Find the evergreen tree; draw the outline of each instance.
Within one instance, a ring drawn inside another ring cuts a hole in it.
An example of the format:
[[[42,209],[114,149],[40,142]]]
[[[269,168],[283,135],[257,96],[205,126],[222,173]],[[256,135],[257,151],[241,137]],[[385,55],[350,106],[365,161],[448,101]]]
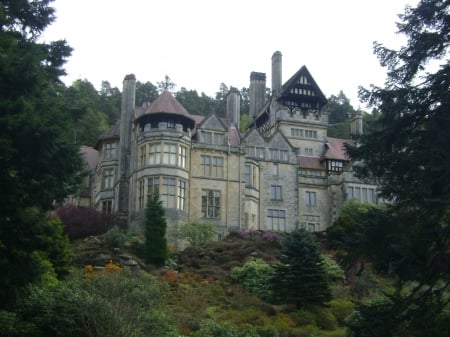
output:
[[[69,194],[75,191],[76,186],[82,181],[83,166],[78,147],[67,142],[70,120],[63,109],[62,94],[64,87],[58,78],[65,73],[62,67],[71,50],[63,40],[50,43],[38,43],[37,39],[45,28],[54,20],[53,9],[49,6],[50,0],[34,1],[1,0],[0,5],[0,201],[0,306],[4,307],[14,302],[17,291],[28,283],[39,280],[45,275],[54,271],[63,273],[65,260],[64,245],[58,238],[58,223],[49,222],[44,212],[52,208],[55,201],[60,201]]]
[[[319,246],[312,233],[308,232],[303,229],[297,229],[287,235],[283,242],[281,252],[280,263],[275,266],[274,276],[271,283],[273,289],[274,297],[276,302],[295,304],[299,308],[311,305],[322,304],[332,299],[331,292],[327,279],[327,273],[324,264],[324,260],[320,252]]]
[[[153,193],[148,196],[148,200],[147,207],[145,211],[145,234],[144,255],[146,262],[159,267],[164,265],[168,257],[166,233],[166,220],[164,216],[164,209],[158,193]]]
[[[436,0],[421,0],[415,8],[407,7],[398,24],[399,32],[407,37],[407,45],[397,50],[391,50],[376,42],[374,49],[383,66],[387,67],[388,77],[385,87],[374,87],[360,90],[360,98],[377,109],[380,114],[375,130],[359,139],[359,147],[349,148],[349,154],[361,164],[356,168],[361,177],[373,176],[379,180],[383,197],[391,201],[385,219],[389,219],[388,226],[384,221],[370,227],[367,236],[381,241],[378,248],[372,251],[372,258],[397,278],[396,293],[390,298],[392,305],[388,312],[395,323],[390,335],[401,336],[419,336],[432,335],[428,329],[449,313],[448,309],[450,285],[450,171],[450,120],[449,116],[450,106],[450,1]]]

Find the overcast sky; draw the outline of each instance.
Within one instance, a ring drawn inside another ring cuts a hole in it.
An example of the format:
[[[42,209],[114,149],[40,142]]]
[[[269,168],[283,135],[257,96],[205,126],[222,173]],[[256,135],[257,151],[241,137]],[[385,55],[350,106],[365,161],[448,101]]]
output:
[[[239,88],[249,87],[249,78],[252,71],[267,73],[267,85],[271,86],[271,56],[276,50],[283,54],[283,84],[303,65],[307,67],[326,97],[338,94],[342,89],[353,106],[364,108],[357,99],[357,89],[359,85],[383,84],[386,73],[373,53],[373,40],[396,49],[404,43],[404,37],[396,34],[398,14],[403,13],[406,4],[416,5],[418,0],[279,0],[275,1],[259,0],[174,0],[170,1],[130,0],[55,0],[52,5],[56,10],[56,21],[45,31],[44,38],[47,42],[64,38],[74,50],[66,65],[68,76],[63,79],[68,86],[76,79],[88,79],[98,90],[103,79],[121,89],[124,76],[133,72],[140,82],[150,81],[155,85],[167,75],[177,84],[176,91],[182,87],[212,96],[218,91],[221,83]]]

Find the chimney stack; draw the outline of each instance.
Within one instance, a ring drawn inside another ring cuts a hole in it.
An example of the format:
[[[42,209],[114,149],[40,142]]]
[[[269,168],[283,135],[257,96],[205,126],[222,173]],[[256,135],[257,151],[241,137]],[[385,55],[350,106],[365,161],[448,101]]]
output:
[[[249,118],[251,122],[261,110],[265,102],[266,80],[266,73],[252,72],[250,75],[249,102],[250,106],[249,107]]]
[[[282,55],[280,51],[277,51],[273,54],[272,59],[272,94],[274,97],[278,97],[281,92],[282,84]]]
[[[227,96],[227,119],[233,123],[236,127],[238,129],[239,129],[240,123],[240,94],[237,88],[232,87],[231,86]]]
[[[134,110],[135,108],[135,100],[136,78],[134,74],[130,74],[125,76],[123,83],[120,128],[120,149],[119,155],[120,155],[118,175],[119,185],[119,205],[118,209],[120,213],[128,213],[128,205],[127,200],[128,196],[129,184],[128,179],[130,175],[131,145],[131,136]]]

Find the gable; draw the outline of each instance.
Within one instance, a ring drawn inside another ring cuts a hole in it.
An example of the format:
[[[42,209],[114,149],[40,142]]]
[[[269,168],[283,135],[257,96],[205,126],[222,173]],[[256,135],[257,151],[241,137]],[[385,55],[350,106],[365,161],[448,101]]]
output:
[[[223,123],[217,118],[215,114],[211,114],[204,119],[198,127],[200,129],[210,130],[217,131],[222,131],[226,133],[227,129]]]
[[[279,130],[277,130],[272,136],[269,142],[268,146],[272,148],[285,149],[293,150],[292,149],[292,147],[290,143],[289,142]]]
[[[298,108],[303,111],[308,111],[315,110],[319,111],[328,101],[305,66],[302,66],[299,71],[295,74],[284,84],[278,101],[291,109]]]
[[[257,129],[252,129],[247,135],[244,140],[244,142],[248,145],[260,145],[264,146],[266,145],[266,141],[265,140],[261,134]]]

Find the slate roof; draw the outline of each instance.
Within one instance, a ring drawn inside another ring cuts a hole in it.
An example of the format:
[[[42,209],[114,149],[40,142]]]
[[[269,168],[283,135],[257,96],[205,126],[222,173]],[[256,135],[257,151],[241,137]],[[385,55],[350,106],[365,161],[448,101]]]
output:
[[[316,157],[302,156],[300,156],[298,157],[299,167],[303,168],[321,170],[325,170],[325,168],[321,165],[320,158]]]
[[[324,155],[323,154],[323,159],[334,159],[338,160],[349,161],[350,159],[347,155],[346,153],[345,144],[353,145],[356,143],[352,140],[342,139],[341,139],[329,137],[326,138],[327,142],[325,145],[326,149]]]
[[[98,141],[102,140],[118,138],[120,137],[120,123],[118,122],[108,130],[101,135],[99,136]]]
[[[180,115],[192,120],[195,122],[194,117],[181,105],[169,91],[165,91],[154,100],[149,106],[144,109],[135,109],[135,118],[138,118],[142,116],[151,114],[162,113]]]
[[[80,148],[80,152],[89,169],[92,171],[94,171],[97,165],[99,157],[99,152],[93,148],[91,147],[82,145]]]

